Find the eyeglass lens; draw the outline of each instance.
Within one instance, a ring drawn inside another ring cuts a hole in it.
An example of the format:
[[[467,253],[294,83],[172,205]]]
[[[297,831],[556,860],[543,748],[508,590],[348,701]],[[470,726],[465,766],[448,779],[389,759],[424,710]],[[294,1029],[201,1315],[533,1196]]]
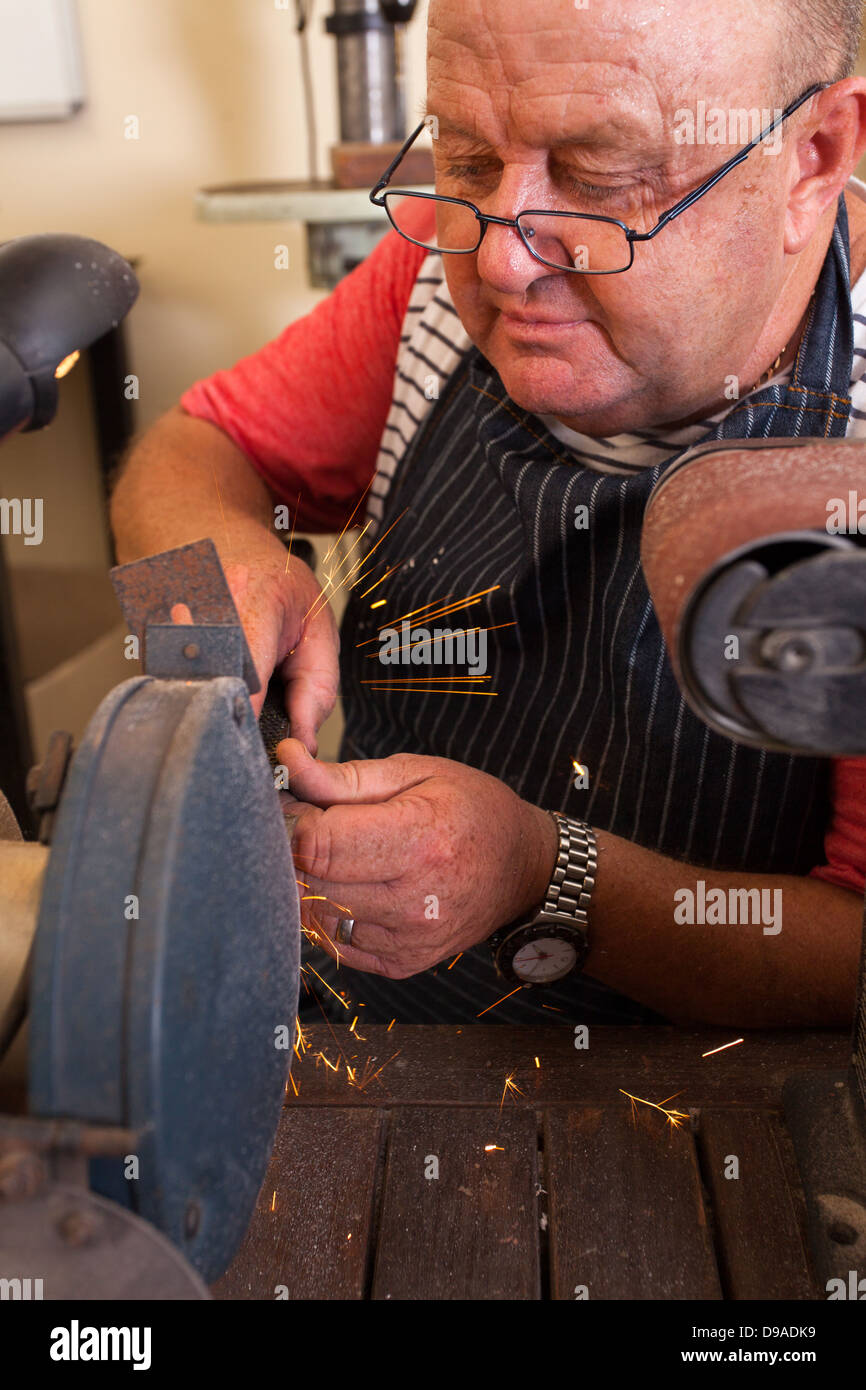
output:
[[[606,273],[625,269],[631,264],[631,248],[623,229],[614,223],[552,212],[548,213],[520,213],[518,223],[525,240],[537,257],[552,267],[589,273]],[[393,225],[410,239],[441,252],[472,252],[478,247],[482,226],[470,208],[460,204],[413,195],[388,193],[385,197],[387,211]],[[427,240],[435,208],[437,221],[437,240],[435,244]]]

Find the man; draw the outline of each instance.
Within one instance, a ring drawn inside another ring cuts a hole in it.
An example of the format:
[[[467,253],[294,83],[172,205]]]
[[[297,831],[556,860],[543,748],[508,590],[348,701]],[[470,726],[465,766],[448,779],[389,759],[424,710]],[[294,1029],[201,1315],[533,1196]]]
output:
[[[705,728],[682,704],[638,563],[642,516],[653,484],[685,447],[703,438],[863,433],[854,349],[866,356],[866,201],[851,175],[866,146],[866,81],[850,77],[859,39],[859,3],[736,0],[573,4],[552,0],[432,0],[427,81],[438,195],[462,201],[436,207],[440,254],[429,254],[432,207],[395,206],[396,231],[315,311],[253,357],[197,386],[138,444],[116,491],[112,513],[122,560],[212,534],[223,557],[261,675],[283,672],[294,739],[280,746],[298,804],[293,846],[318,937],[341,962],[316,967],[377,1021],[425,1022],[694,1020],[742,1026],[842,1024],[851,1016],[862,913],[866,785],[861,764],[789,757],[738,747]],[[346,763],[316,762],[316,731],[335,699],[337,637],[313,577],[272,532],[274,502],[300,503],[299,528],[340,529],[371,483],[368,508],[369,582],[351,590],[341,646]],[[431,639],[408,639],[426,667],[380,665],[382,617],[434,613],[466,596],[467,629],[485,629],[487,669],[452,666],[437,692]],[[773,111],[771,156],[759,145],[699,200],[616,264],[614,223],[562,221],[554,212],[613,219],[645,237],[674,206],[713,176],[739,146],[690,135],[683,113]],[[679,922],[678,894],[701,883],[711,890],[780,892],[784,915],[772,925]],[[557,900],[564,869],[571,900]]]

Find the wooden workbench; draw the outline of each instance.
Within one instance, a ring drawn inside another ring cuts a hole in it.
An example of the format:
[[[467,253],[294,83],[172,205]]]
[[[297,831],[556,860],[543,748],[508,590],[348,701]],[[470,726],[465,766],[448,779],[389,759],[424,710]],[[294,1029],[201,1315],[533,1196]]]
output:
[[[577,1050],[569,1027],[368,1027],[357,1023],[358,1040],[347,1028],[310,1027],[283,1113],[270,1168],[244,1243],[213,1293],[223,1299],[644,1299],[827,1299],[815,1283],[806,1252],[803,1197],[779,1102],[782,1083],[795,1069],[846,1066],[849,1037],[834,1032],[746,1034],[744,1043],[705,1059],[702,1054],[738,1036],[732,1032],[592,1027],[587,1050]],[[675,1130],[657,1109],[631,1103],[621,1091],[692,1114]]]

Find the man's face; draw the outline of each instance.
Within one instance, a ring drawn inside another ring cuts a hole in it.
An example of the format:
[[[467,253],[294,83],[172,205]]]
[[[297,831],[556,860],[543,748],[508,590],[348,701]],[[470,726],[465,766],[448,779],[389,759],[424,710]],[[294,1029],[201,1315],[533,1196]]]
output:
[[[644,232],[753,137],[726,143],[678,143],[682,109],[772,109],[795,95],[778,90],[778,10],[754,0],[628,0],[592,0],[582,9],[569,0],[432,0],[429,25],[427,110],[440,124],[433,144],[438,192],[471,201],[485,213],[512,219],[521,209],[557,209],[608,215]],[[650,242],[636,244],[633,267],[622,275],[586,276],[550,269],[533,258],[515,230],[489,224],[477,253],[442,257],[456,309],[470,337],[498,371],[511,398],[530,412],[553,414],[581,431],[599,435],[686,418],[725,397],[726,379],[746,368],[795,258],[784,255],[786,193],[800,175],[795,141],[788,139],[770,158],[760,149]]]

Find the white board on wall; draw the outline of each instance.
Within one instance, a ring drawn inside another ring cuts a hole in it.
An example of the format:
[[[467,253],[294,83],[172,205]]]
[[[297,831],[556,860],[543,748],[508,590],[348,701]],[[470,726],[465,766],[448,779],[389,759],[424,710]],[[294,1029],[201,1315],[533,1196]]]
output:
[[[0,0],[0,121],[15,122],[64,119],[74,114],[83,103],[84,93],[75,0]]]

